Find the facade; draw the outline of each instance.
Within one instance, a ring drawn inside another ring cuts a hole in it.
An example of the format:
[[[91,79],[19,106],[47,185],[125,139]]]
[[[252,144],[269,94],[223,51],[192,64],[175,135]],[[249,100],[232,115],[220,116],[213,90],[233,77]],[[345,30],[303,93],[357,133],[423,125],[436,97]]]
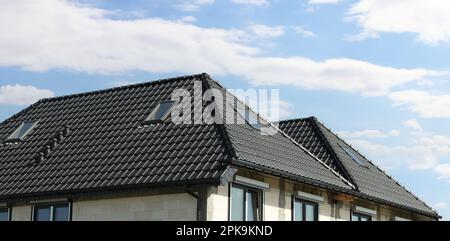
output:
[[[247,107],[232,108],[229,113],[213,116],[223,120],[231,116],[244,120],[238,123],[191,123],[175,124],[166,120],[174,105],[170,95],[177,89],[184,89],[193,94],[199,82],[202,93],[213,87],[225,96],[228,92],[206,74],[200,74],[86,93],[41,100],[0,124],[0,220],[24,221],[153,220],[268,221],[351,221],[438,220],[440,215],[334,134],[314,118],[283,121],[278,126],[269,124],[256,115],[257,123],[251,123],[249,116],[240,111],[251,112]],[[198,100],[189,98],[189,115],[195,116],[197,106],[206,107],[215,103],[209,99]],[[262,127],[276,128],[276,135],[261,135]]]

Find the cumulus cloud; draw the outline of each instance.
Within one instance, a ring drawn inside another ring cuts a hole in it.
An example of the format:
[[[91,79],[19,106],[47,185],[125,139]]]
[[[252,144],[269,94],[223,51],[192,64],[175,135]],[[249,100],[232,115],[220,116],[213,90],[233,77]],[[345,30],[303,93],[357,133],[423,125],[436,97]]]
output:
[[[309,0],[308,3],[311,4],[333,4],[338,3],[342,0]]]
[[[423,91],[416,91],[410,90],[408,91],[401,91],[393,92],[389,94],[389,98],[394,102],[394,105],[403,106],[425,118],[450,118],[450,95],[432,95],[427,92]]]
[[[356,138],[383,138],[399,136],[400,135],[400,131],[396,130],[392,130],[388,132],[384,132],[379,130],[371,130],[367,129],[367,130],[356,131],[350,132],[352,131],[338,131],[337,134],[341,137],[345,139]]]
[[[0,87],[0,104],[7,105],[28,105],[33,103],[43,98],[53,97],[55,95],[52,91],[45,89],[40,89],[33,86],[13,85],[5,85]]]
[[[382,166],[388,168],[397,168],[405,166],[411,170],[430,170],[436,173],[437,177],[441,179],[450,179],[450,164],[447,162],[450,157],[450,139],[445,136],[433,134],[422,133],[422,136],[417,136],[411,143],[400,145],[386,145],[363,139],[348,139],[347,141],[353,145],[363,153]]]
[[[349,19],[356,22],[362,29],[362,33],[356,36],[353,40],[360,40],[370,37],[377,37],[379,33],[412,33],[418,35],[418,40],[424,43],[432,45],[437,45],[450,41],[450,15],[448,9],[450,9],[450,1],[446,0],[399,0],[395,1],[389,0],[360,0],[349,9]]]
[[[404,127],[409,128],[416,131],[423,131],[423,128],[422,127],[416,119],[408,119],[403,122],[403,126],[406,126]]]
[[[183,11],[190,12],[196,11],[200,10],[203,6],[214,4],[215,0],[183,0],[181,1],[177,1],[173,6]]]
[[[308,30],[303,26],[296,26],[292,28],[294,29],[294,31],[299,34],[306,38],[313,37],[315,36],[315,33],[309,30]]]
[[[92,73],[109,74],[135,70],[160,73],[173,72],[189,73],[198,72],[206,72],[216,75],[230,74],[240,76],[256,85],[288,85],[308,89],[323,89],[359,93],[366,95],[384,95],[394,88],[410,82],[420,81],[441,73],[426,69],[401,69],[377,65],[362,61],[341,58],[318,61],[299,56],[285,57],[273,57],[262,55],[263,51],[246,41],[248,34],[241,30],[199,27],[190,22],[164,20],[159,18],[148,18],[132,20],[124,20],[110,19],[106,10],[75,3],[67,0],[45,0],[41,1],[23,0],[1,1],[0,16],[0,29],[8,29],[8,34],[0,34],[0,67],[18,67],[31,71],[46,71],[50,69],[60,69]]]
[[[249,28],[254,36],[261,38],[272,38],[281,36],[285,34],[285,31],[283,26],[278,26],[272,27],[260,24],[255,24],[250,26],[249,27]]]
[[[270,4],[269,3],[267,0],[232,0],[233,3],[240,4],[250,5],[254,5],[258,6]]]
[[[444,202],[439,202],[435,204],[432,206],[436,209],[446,209],[448,206],[448,204]]]

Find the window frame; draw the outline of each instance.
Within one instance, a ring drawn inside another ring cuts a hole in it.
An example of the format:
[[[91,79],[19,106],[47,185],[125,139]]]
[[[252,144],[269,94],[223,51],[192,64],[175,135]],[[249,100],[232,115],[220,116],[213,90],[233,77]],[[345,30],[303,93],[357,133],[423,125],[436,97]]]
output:
[[[257,210],[257,217],[259,217],[260,218],[254,221],[264,221],[264,190],[262,189],[257,188],[237,183],[229,183],[228,192],[228,221],[231,221],[232,213],[232,187],[236,188],[241,189],[244,191],[244,196],[243,194],[244,199],[243,212],[243,221],[247,221],[248,217],[247,216],[247,193],[250,192],[255,192],[257,196],[258,200],[257,204],[259,205],[259,210]]]
[[[145,124],[154,124],[164,122],[168,117],[171,114],[172,110],[177,102],[178,101],[170,100],[162,100],[156,104],[148,116],[145,118],[144,123]],[[155,119],[156,112],[161,108],[161,104],[163,104],[164,103],[172,103],[172,104],[166,113],[159,119]]]
[[[360,166],[362,167],[366,167],[367,169],[367,161],[363,160],[361,160],[363,159],[357,156],[360,155],[360,154],[350,148],[340,145],[339,145],[344,152],[356,163]]]
[[[262,120],[260,116],[248,107],[244,105],[245,106],[237,106],[235,109],[238,115],[241,116],[247,124],[251,126],[253,129],[260,130],[263,126]],[[250,119],[253,118],[254,118],[256,122],[257,123],[251,123],[254,122]]]
[[[37,203],[32,205],[32,211],[31,215],[32,217],[32,221],[40,222],[36,219],[37,214],[36,211],[39,208],[47,207],[50,208],[50,220],[43,222],[68,222],[72,221],[72,202],[70,201],[65,201],[63,202],[51,202],[45,203],[47,202],[41,203]],[[54,209],[55,211],[55,207],[59,207],[64,205],[65,205],[67,206],[68,210],[67,217],[68,215],[68,220],[60,221],[55,221],[55,214]]]
[[[11,221],[12,215],[12,210],[10,206],[2,206],[1,205],[0,210],[5,210],[6,208],[7,212],[7,220],[5,220],[6,222]]]
[[[24,121],[6,138],[6,142],[20,142],[24,140],[29,134],[33,129],[35,129],[39,122],[40,121]],[[31,124],[31,126],[20,136],[18,136],[18,132],[22,129],[25,124]]]
[[[303,198],[292,196],[292,205],[291,209],[292,215],[292,221],[299,222],[307,222],[306,219],[306,207],[307,205],[311,205],[314,206],[314,220],[311,222],[315,222],[319,221],[319,203],[303,199]],[[302,220],[295,220],[295,203],[297,202],[301,202],[302,204]]]
[[[368,223],[369,222],[372,221],[372,216],[365,214],[359,212],[351,211],[350,216],[350,221],[355,222],[360,222],[362,221],[361,218],[367,218]],[[359,217],[358,218],[358,220],[353,220],[353,216]]]

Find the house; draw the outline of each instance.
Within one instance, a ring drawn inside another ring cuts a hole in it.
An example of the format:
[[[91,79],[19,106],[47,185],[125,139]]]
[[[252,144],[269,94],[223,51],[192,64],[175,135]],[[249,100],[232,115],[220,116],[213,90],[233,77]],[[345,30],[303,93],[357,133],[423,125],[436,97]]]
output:
[[[233,108],[225,114],[211,114],[212,119],[224,119],[231,116],[245,121],[238,123],[199,122],[176,124],[167,120],[176,105],[172,98],[174,91],[181,89],[190,94],[196,91],[196,84],[200,83],[201,90],[215,89],[225,95],[229,94],[221,85],[205,74],[200,74],[41,100],[11,117],[0,124],[0,220],[24,221],[136,220],[306,220],[438,220],[440,215],[323,126],[314,118],[286,121],[279,124],[280,129],[257,116],[243,113],[252,113],[247,107]],[[187,102],[192,105],[178,113],[187,116],[199,116],[198,107],[204,108],[214,103],[213,99],[196,101],[195,97]],[[269,135],[262,134],[263,128],[271,128],[278,131]],[[257,124],[249,120],[251,116],[257,119]],[[188,100],[184,97],[178,101]]]

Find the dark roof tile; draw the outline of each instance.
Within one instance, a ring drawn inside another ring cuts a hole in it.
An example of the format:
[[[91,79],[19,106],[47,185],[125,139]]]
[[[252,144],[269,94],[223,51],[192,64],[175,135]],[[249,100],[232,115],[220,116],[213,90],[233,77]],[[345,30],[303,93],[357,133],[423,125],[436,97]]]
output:
[[[422,201],[379,168],[332,132],[321,123],[314,117],[309,118],[290,120],[280,122],[280,128],[314,154],[319,157],[331,167],[336,170],[347,175],[352,182],[357,186],[359,192],[362,196],[370,198],[375,198],[382,201],[411,210],[419,211],[436,217],[436,212]],[[355,162],[341,147],[351,148],[360,159],[367,161],[367,166],[362,166]]]

